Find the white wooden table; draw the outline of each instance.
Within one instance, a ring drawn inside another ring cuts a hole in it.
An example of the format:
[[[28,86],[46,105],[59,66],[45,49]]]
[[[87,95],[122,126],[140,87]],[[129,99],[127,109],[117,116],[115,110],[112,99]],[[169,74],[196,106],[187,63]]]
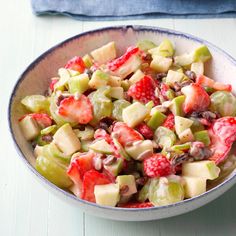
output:
[[[183,236],[196,235],[232,236],[236,235],[236,185],[223,196],[204,207],[188,214],[158,221],[138,223],[118,222],[101,219],[88,215],[76,209],[56,198],[35,181],[18,157],[9,135],[6,116],[9,96],[17,77],[29,63],[48,48],[70,36],[99,27],[124,24],[139,24],[163,27],[179,30],[198,36],[210,41],[236,57],[236,19],[162,19],[107,22],[82,22],[63,17],[35,17],[31,12],[29,1],[19,1],[15,0],[5,1],[1,0],[2,8],[0,18],[0,71],[1,91],[0,106],[1,110],[0,121],[0,218],[0,236],[59,236],[63,235],[70,236],[80,235],[87,236],[119,235],[126,236],[141,236],[146,235],[150,236],[179,235]]]

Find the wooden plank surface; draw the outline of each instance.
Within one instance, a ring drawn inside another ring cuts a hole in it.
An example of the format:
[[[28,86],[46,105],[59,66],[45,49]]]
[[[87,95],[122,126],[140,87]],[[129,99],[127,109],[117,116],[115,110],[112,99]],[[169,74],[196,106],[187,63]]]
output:
[[[125,24],[140,24],[171,28],[196,35],[210,41],[236,57],[236,19],[187,20],[181,19],[176,20],[170,19],[139,20],[108,22],[82,22],[63,17],[34,17],[31,12],[29,1],[13,1],[4,1],[4,9],[1,13],[0,30],[1,34],[0,41],[0,71],[3,94],[0,100],[1,115],[0,120],[0,174],[0,235],[5,236],[59,236],[63,235],[70,236],[102,236],[106,235],[113,236],[139,236],[143,235],[156,236],[175,236],[179,235],[183,236],[196,235],[232,236],[236,235],[236,187],[234,187],[223,196],[208,205],[190,213],[164,220],[148,222],[119,222],[96,218],[76,209],[52,195],[33,179],[31,175],[19,159],[9,136],[6,117],[6,113],[9,96],[17,77],[32,60],[50,47],[66,38],[84,31],[105,26]]]

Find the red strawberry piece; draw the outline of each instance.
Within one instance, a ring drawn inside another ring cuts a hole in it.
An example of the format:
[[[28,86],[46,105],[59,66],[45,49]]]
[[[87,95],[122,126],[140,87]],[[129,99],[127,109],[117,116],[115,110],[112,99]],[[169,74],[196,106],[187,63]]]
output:
[[[81,96],[77,99],[73,96],[68,97],[62,100],[58,109],[58,113],[62,116],[63,116],[74,122],[77,122],[81,124],[85,124],[89,123],[92,119],[93,118],[93,114],[92,105],[90,101],[86,96],[82,95],[79,95]]]
[[[107,66],[110,71],[114,71],[116,70],[126,63],[128,60],[129,59],[133,56],[138,54],[139,50],[139,48],[138,47],[134,47],[132,46],[128,48],[124,55],[122,55],[122,56],[107,63]]]
[[[171,88],[166,84],[164,83],[161,83],[160,89],[160,93],[165,100],[169,100],[167,95],[167,91]]]
[[[145,159],[143,163],[144,167],[144,171],[147,176],[152,177],[157,177],[166,176],[172,174],[174,174],[175,171],[169,160],[164,156],[160,154],[155,154],[150,157]]]
[[[209,159],[213,161],[215,161],[216,164],[218,164],[223,161],[224,161],[231,149],[231,146],[233,145],[227,145],[217,136],[211,131],[213,130],[208,130],[209,135],[211,139],[211,143],[209,147],[212,152],[212,156]]]
[[[216,135],[226,144],[232,144],[235,140],[236,142],[236,117],[223,117],[221,118],[216,120],[214,123],[212,128],[215,135]]]
[[[215,82],[214,87],[212,87],[216,90],[221,91],[227,91],[231,92],[232,90],[232,86],[229,84],[224,84],[219,82]]]
[[[106,176],[107,176],[111,183],[114,183],[116,179],[116,176],[115,176],[109,171],[103,168],[102,173]]]
[[[199,85],[194,83],[184,87],[181,89],[182,93],[186,96],[185,101],[183,107],[184,112],[186,113],[190,113],[195,111],[197,112],[206,110],[209,107],[210,103],[210,98],[206,91]]]
[[[141,134],[142,134],[145,139],[152,139],[154,134],[153,130],[148,126],[146,125],[148,124],[142,123],[135,127],[135,129]]]
[[[49,87],[52,92],[54,91],[54,87],[55,85],[58,81],[58,79],[52,79],[50,84]]]
[[[104,139],[106,142],[111,143],[111,139],[112,140],[109,134],[103,129],[97,129],[94,134],[94,139]]]
[[[90,152],[86,153],[82,153],[75,157],[71,162],[68,168],[67,173],[68,175],[72,180],[73,181],[76,188],[76,194],[77,192],[80,196],[82,189],[82,181],[85,173],[90,170],[93,169],[93,159],[95,155],[94,153]]]
[[[217,119],[212,126],[208,131],[209,134],[211,139],[211,143],[210,147],[209,147],[213,154],[210,158],[210,159],[215,161],[217,164],[223,161],[227,156],[231,149],[232,145],[236,140],[236,117],[222,117],[224,118]]]
[[[126,125],[125,123],[121,122],[116,122],[113,128],[113,133],[118,139],[119,143],[123,146],[127,145],[126,144],[141,140],[143,140],[143,139],[142,135],[135,130]]]
[[[168,115],[163,124],[163,126],[171,130],[174,130],[175,126],[174,120],[174,116],[172,113]]]
[[[215,81],[203,75],[199,75],[196,80],[196,83],[204,87],[208,87],[212,88],[216,90],[223,91],[230,91],[232,90],[232,86],[229,84],[225,84],[218,82]]]
[[[43,129],[47,127],[52,125],[52,120],[48,114],[42,113],[33,113],[31,114],[27,114],[21,117],[19,120],[20,121],[26,117],[26,116],[30,116],[31,117],[37,122],[39,126]]]
[[[86,67],[82,58],[77,56],[73,57],[71,60],[70,59],[67,63],[64,67],[64,68],[69,69],[80,72],[81,73],[83,73]]]
[[[86,172],[84,176],[82,187],[82,193],[81,198],[88,201],[93,202],[95,202],[94,187],[97,185],[103,185],[111,183],[111,181],[108,176],[107,176],[104,174],[94,170],[89,170],[91,171]]]
[[[143,78],[131,86],[128,91],[128,95],[132,97],[134,99],[140,102],[145,104],[150,101],[153,101],[155,105],[158,105],[159,103],[159,99],[155,94],[155,89],[157,88],[157,84],[155,80],[149,76],[144,76],[144,78]]]
[[[133,202],[131,203],[126,203],[119,206],[119,207],[124,208],[147,208],[154,207],[154,205],[152,203],[148,202],[142,202],[144,203],[137,202]]]

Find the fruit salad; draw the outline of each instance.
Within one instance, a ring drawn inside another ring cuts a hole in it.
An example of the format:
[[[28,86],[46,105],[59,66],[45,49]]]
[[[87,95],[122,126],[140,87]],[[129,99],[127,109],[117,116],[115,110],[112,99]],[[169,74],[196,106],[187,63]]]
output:
[[[23,98],[21,102],[26,112],[24,116],[19,119],[19,125],[25,138],[32,144],[36,160],[35,165],[36,170],[44,177],[57,186],[84,200],[106,206],[130,208],[142,208],[160,206],[171,204],[200,195],[207,191],[212,182],[218,180],[227,171],[235,165],[236,159],[230,152],[233,144],[236,140],[236,98],[232,91],[231,85],[218,82],[204,75],[204,63],[212,58],[210,51],[205,45],[200,45],[190,52],[180,55],[176,55],[173,43],[166,39],[157,44],[148,40],[139,41],[136,45],[131,45],[122,55],[118,55],[115,42],[110,42],[81,57],[77,55],[68,61],[64,67],[58,69],[58,75],[48,79],[49,86],[45,93],[40,95],[30,95]]]

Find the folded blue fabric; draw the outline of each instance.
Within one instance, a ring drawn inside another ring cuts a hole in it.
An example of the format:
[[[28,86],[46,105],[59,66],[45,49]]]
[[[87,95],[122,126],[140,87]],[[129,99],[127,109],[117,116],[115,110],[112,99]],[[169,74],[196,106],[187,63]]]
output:
[[[70,16],[74,18],[83,20],[84,19],[94,20],[138,18],[159,17],[217,17],[236,16],[236,0],[31,0],[33,10],[36,15],[53,14],[60,14]]]

